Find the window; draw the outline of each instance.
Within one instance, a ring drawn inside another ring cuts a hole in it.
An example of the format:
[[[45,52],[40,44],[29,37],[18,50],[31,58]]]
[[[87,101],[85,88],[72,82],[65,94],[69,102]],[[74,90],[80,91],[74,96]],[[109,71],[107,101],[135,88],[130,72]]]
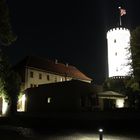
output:
[[[30,87],[33,88],[33,84],[30,84]]]
[[[114,43],[116,43],[116,39],[114,39]]]
[[[47,97],[47,102],[48,104],[51,103],[51,97]]]
[[[47,79],[49,82],[50,78],[50,75],[47,75]]]
[[[39,79],[42,79],[42,75],[43,74],[39,73]]]
[[[57,82],[57,77],[55,77],[55,82]]]
[[[117,52],[115,52],[115,56],[117,56]]]
[[[62,76],[60,79],[61,83],[63,80]]]
[[[30,73],[30,77],[33,78],[34,73],[31,71]]]

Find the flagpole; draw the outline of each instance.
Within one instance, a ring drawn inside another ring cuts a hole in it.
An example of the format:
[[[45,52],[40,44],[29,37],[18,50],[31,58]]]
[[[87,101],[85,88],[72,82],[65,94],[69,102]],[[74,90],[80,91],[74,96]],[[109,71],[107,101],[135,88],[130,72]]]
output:
[[[122,26],[121,15],[119,11],[119,21],[120,19],[119,23],[121,27]],[[118,7],[119,10],[121,10],[121,7]]]

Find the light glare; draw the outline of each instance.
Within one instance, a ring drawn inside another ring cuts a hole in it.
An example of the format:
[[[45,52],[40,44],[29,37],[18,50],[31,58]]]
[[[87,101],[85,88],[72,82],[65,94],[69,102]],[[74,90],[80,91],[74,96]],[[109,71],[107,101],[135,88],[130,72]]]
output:
[[[103,129],[101,128],[97,131],[102,132],[103,132]]]

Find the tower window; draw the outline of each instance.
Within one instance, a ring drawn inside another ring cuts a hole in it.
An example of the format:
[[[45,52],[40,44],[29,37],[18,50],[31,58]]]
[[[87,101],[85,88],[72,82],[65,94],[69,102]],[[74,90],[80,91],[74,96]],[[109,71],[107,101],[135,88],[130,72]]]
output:
[[[115,52],[115,56],[117,56],[117,52]]]
[[[116,43],[116,39],[114,39],[114,43]]]

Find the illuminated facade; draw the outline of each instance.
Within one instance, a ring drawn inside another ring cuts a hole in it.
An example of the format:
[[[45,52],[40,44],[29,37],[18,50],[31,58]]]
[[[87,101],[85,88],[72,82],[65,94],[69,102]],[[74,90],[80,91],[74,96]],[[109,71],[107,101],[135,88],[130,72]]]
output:
[[[60,63],[56,60],[54,61],[41,58],[33,56],[28,56],[20,62],[15,66],[15,70],[18,72],[21,77],[22,83],[21,89],[23,92],[27,89],[31,88],[35,88],[41,85],[47,84],[56,83],[74,80],[82,81],[86,83],[91,83],[92,79],[88,77],[83,73],[75,67],[71,65]],[[18,111],[26,111],[26,96],[25,94],[19,99],[17,109],[18,107]],[[48,102],[50,102],[50,98],[48,98]]]
[[[121,108],[125,107],[125,99],[126,99],[128,98],[124,95],[113,91],[103,91],[105,92],[100,92],[98,93],[99,101],[99,105],[101,109],[102,110],[106,109]]]
[[[15,70],[18,72],[21,77],[22,83],[22,91],[23,91],[29,88],[38,87],[39,85],[46,84],[61,82],[73,80],[77,80],[86,82],[91,83],[92,79],[88,77],[74,66],[66,64],[60,63],[56,60],[54,61],[37,57],[33,56],[28,56],[20,62],[15,66]]]
[[[128,29],[124,28],[112,28],[114,29],[110,29],[107,33],[107,37],[108,53],[108,76],[111,77],[120,77],[129,76],[131,68],[129,64],[131,60],[130,59],[131,54],[130,54],[129,50],[130,46],[130,31]]]

